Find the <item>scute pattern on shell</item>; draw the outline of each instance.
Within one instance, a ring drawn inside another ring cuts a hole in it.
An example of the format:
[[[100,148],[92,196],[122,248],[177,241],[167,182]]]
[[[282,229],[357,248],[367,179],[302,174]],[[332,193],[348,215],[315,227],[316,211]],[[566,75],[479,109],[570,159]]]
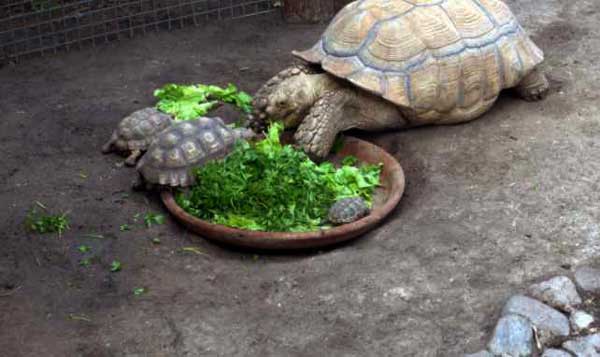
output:
[[[543,61],[543,53],[528,37],[507,5],[499,0],[360,0],[349,4],[339,12],[315,46],[309,50],[293,53],[308,62],[321,65],[324,70],[348,81],[397,105],[410,109],[423,121],[438,121],[442,115],[449,122],[479,115],[491,106],[502,89],[513,87],[536,66]]]
[[[122,120],[119,124],[115,133],[116,139],[114,145],[121,150],[144,150],[149,146],[156,134],[168,127],[172,123],[172,118],[168,115],[161,112],[154,108],[145,108],[134,112]]]
[[[343,198],[335,203],[330,209],[328,215],[329,221],[334,224],[344,224],[353,222],[365,216],[369,213],[369,209],[365,200],[359,197]]]
[[[191,172],[192,168],[200,166],[209,161],[223,157],[229,153],[233,147],[237,138],[241,136],[238,131],[228,127],[218,118],[211,118],[203,117],[189,121],[178,122],[158,135],[138,164],[137,168],[147,182],[155,184],[184,187],[193,184],[195,179]]]

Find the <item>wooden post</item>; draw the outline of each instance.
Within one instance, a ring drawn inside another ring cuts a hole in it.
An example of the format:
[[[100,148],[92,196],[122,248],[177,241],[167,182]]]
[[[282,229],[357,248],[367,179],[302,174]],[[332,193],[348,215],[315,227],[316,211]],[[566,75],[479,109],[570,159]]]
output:
[[[284,0],[283,5],[283,15],[286,21],[293,23],[312,23],[325,22],[331,19],[340,9],[352,0]]]

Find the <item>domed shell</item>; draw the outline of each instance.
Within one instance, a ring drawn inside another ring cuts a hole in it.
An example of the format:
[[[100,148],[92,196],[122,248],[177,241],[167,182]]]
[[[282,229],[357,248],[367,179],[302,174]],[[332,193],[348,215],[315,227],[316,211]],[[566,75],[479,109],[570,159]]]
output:
[[[352,197],[350,198],[345,198],[337,201],[330,209],[328,214],[328,218],[330,222],[337,225],[349,223],[353,222],[365,216],[369,213],[369,208],[365,200],[359,197]]]
[[[314,47],[306,51],[293,53],[308,62],[321,65],[323,69],[397,105],[411,110],[422,118],[435,117],[452,111],[454,116],[467,116],[486,109],[492,104],[502,89],[514,86],[537,65],[543,61],[543,53],[528,37],[507,5],[498,0],[364,0],[352,2],[339,12]]]
[[[226,126],[220,118],[203,117],[193,120],[177,122],[157,136],[137,165],[137,169],[147,182],[155,184],[186,187],[194,183],[195,179],[191,172],[192,168],[200,166],[209,161],[223,157],[230,153],[235,143],[236,139],[250,137],[249,130],[245,129],[232,129]]]
[[[145,150],[150,144],[155,136],[160,132],[172,124],[172,117],[159,111],[155,108],[145,108],[134,112],[125,118],[120,122],[116,131],[115,130],[116,138],[115,145],[123,150]]]

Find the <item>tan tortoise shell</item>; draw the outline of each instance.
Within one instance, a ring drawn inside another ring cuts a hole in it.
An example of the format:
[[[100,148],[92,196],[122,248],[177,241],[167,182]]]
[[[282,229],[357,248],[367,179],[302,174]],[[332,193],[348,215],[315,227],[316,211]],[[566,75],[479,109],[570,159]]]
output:
[[[413,110],[419,117],[435,119],[442,113],[454,112],[455,117],[471,116],[486,110],[495,100],[502,89],[513,87],[536,66],[543,61],[543,53],[530,39],[506,4],[498,0],[363,0],[350,3],[336,16],[315,46],[308,50],[293,53],[307,62],[321,65],[324,70],[346,80],[399,106]]]

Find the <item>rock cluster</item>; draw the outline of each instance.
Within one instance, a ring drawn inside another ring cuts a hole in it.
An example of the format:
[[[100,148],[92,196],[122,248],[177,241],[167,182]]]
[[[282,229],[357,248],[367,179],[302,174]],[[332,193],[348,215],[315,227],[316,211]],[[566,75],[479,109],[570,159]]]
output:
[[[529,287],[526,294],[512,296],[507,302],[496,325],[486,349],[473,354],[467,354],[463,357],[528,357],[532,356],[553,357],[600,357],[600,334],[597,329],[593,327],[596,322],[594,316],[585,311],[580,310],[583,300],[578,290],[585,296],[600,294],[600,269],[588,267],[583,267],[574,272],[575,283],[567,276],[558,276]]]

